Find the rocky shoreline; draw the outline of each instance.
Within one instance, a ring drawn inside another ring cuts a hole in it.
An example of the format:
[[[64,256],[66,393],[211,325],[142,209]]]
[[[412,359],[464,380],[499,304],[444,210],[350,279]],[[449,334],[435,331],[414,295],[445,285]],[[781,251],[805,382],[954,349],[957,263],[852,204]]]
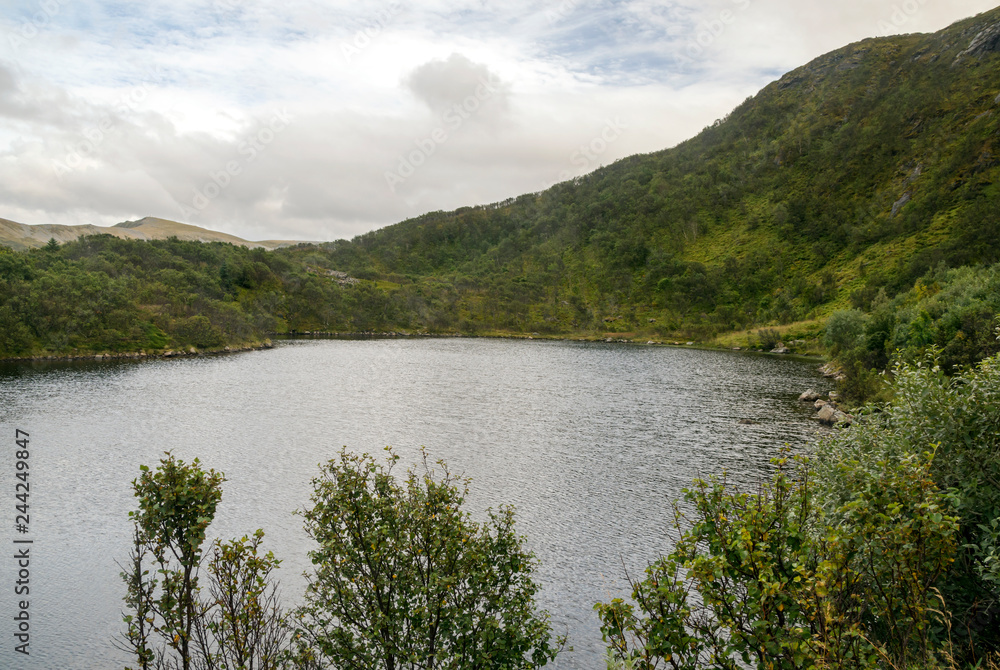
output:
[[[194,347],[189,347],[185,349],[171,349],[155,352],[140,351],[136,352],[71,354],[59,355],[43,355],[4,359],[0,362],[75,361],[101,361],[124,360],[165,359],[171,358],[215,355],[272,349],[275,345],[268,339],[260,343],[227,346],[219,348],[205,349],[198,349]]]
[[[825,397],[811,388],[799,396],[799,401],[812,403],[817,413],[815,418],[821,423],[828,426],[851,426],[855,418],[840,409],[837,402],[838,394],[832,391]]]

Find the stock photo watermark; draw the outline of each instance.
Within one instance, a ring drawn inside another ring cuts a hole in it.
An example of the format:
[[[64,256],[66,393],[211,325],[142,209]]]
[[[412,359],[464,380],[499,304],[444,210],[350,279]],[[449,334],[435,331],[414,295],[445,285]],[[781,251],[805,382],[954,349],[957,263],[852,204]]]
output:
[[[435,128],[424,138],[414,140],[415,148],[404,155],[399,156],[396,170],[385,172],[384,176],[389,190],[395,195],[397,187],[415,174],[437,151],[440,146],[444,144],[500,90],[501,82],[499,78],[491,75],[479,78],[479,84],[473,93],[444,111],[441,117],[442,124]]]
[[[83,130],[80,140],[66,147],[66,153],[62,160],[53,160],[53,168],[56,176],[61,180],[67,175],[84,166],[87,160],[97,156],[102,145],[119,130],[124,119],[130,112],[136,112],[149,96],[154,85],[164,79],[164,73],[161,67],[157,65],[150,68],[144,81],[127,92],[112,104],[112,111],[103,114],[94,124]]]
[[[374,41],[404,9],[401,3],[393,2],[384,9],[376,13],[364,28],[356,32],[350,42],[342,42],[340,46],[341,53],[348,64],[370,46]]]
[[[291,117],[286,109],[275,113],[254,132],[245,137],[237,146],[237,151],[242,158],[229,161],[218,170],[209,171],[207,180],[200,188],[196,187],[189,206],[181,203],[181,215],[187,220],[194,218],[231,186],[235,179],[242,175],[245,168],[254,162],[277,137],[284,130],[290,125]]]
[[[878,31],[884,36],[886,36],[897,33],[904,27],[915,20],[929,0],[906,0],[900,4],[893,5],[891,14],[878,22],[877,27]]]
[[[549,23],[552,24],[557,23],[566,18],[576,9],[579,4],[579,0],[563,0],[558,6],[545,12],[545,16]]]
[[[217,9],[225,11],[232,11],[241,8],[246,4],[246,0],[213,0],[213,6]]]
[[[717,16],[699,23],[693,35],[683,47],[681,51],[676,57],[678,63],[684,65],[691,65],[698,59],[702,58],[712,46],[725,35],[729,28],[737,22],[740,13],[747,11],[753,5],[753,0],[730,0],[735,9],[725,9],[720,11]]]
[[[39,35],[41,31],[50,25],[55,17],[61,14],[67,4],[58,0],[44,0],[38,4],[38,9],[15,30],[8,33],[8,41],[12,49],[16,52],[22,46]]]
[[[17,654],[30,655],[31,633],[30,597],[31,593],[31,546],[33,542],[30,532],[30,495],[31,491],[30,470],[30,434],[20,429],[16,429],[13,442],[12,454],[14,458],[15,481],[14,486],[15,530],[18,534],[13,541],[13,546],[16,575],[12,590],[15,596],[22,598],[15,603],[16,614],[12,617],[15,623],[14,649]]]
[[[592,170],[600,165],[600,158],[609,148],[615,142],[622,136],[629,126],[616,116],[613,120],[607,120],[603,129],[589,142],[582,145],[569,156],[569,163],[575,167],[577,171],[567,170],[562,172],[559,176],[558,181],[563,182],[584,174]]]

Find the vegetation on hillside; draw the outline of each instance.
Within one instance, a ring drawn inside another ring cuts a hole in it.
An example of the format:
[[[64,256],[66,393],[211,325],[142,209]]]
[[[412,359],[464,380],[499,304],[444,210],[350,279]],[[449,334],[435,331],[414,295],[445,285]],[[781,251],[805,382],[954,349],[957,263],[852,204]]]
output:
[[[985,47],[958,58],[983,31],[996,36],[1000,9],[933,34],[867,40],[831,53],[783,77],[693,139],[667,151],[628,158],[579,179],[493,205],[432,213],[325,248],[333,264],[355,274],[376,277],[434,278],[454,294],[452,316],[471,327],[560,332],[585,329],[698,336],[824,316],[845,305],[852,293],[870,301],[883,289],[891,298],[941,262],[953,267],[1000,261],[995,205],[999,192],[1000,54]]]
[[[834,312],[828,320],[825,331],[825,339],[831,352],[845,372],[846,378],[842,386],[846,400],[854,404],[887,399],[889,391],[885,371],[891,371],[893,364],[918,362],[929,356],[939,360],[944,371],[953,374],[968,368],[984,358],[1000,353],[1000,265],[949,269],[942,265],[921,277],[911,289],[889,299],[883,289],[869,301],[852,295],[853,309]]]
[[[346,286],[286,254],[225,244],[178,241],[134,241],[94,235],[71,243],[22,252],[0,249],[0,357],[103,352],[155,352],[186,347],[210,349],[259,341],[273,333],[294,330],[324,330],[356,332],[397,327],[407,319],[397,317],[400,303],[370,281]]]

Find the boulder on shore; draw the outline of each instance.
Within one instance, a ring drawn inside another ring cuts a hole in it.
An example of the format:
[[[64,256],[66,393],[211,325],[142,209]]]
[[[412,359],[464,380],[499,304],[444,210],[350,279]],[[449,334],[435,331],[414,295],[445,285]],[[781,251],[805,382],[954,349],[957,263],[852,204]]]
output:
[[[799,400],[805,402],[814,402],[823,396],[811,388],[800,395]]]
[[[820,422],[826,425],[832,426],[840,424],[849,426],[853,424],[853,417],[837,409],[830,405],[825,405],[819,412],[817,417]]]

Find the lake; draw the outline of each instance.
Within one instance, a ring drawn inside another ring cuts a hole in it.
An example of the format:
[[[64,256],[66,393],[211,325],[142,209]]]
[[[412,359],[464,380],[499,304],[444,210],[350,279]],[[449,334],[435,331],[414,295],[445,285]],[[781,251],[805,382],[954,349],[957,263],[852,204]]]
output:
[[[85,670],[121,667],[126,657],[111,645],[121,626],[122,585],[117,564],[129,554],[131,483],[142,464],[155,466],[164,450],[224,472],[228,480],[210,535],[229,538],[264,528],[267,546],[285,561],[279,571],[285,603],[294,605],[301,598],[310,543],[293,511],[306,505],[318,464],[335,456],[343,446],[376,454],[391,444],[407,464],[417,462],[420,446],[473,480],[466,507],[479,519],[488,507],[515,505],[518,531],[539,558],[540,606],[551,611],[555,633],[567,634],[575,651],[562,655],[554,667],[602,669],[603,647],[593,603],[626,594],[622,561],[634,576],[670,547],[671,504],[692,479],[726,471],[735,482],[752,485],[785,443],[801,449],[821,430],[797,395],[807,388],[828,389],[814,361],[743,353],[617,344],[474,339],[290,340],[271,350],[219,356],[135,362],[0,364],[0,439],[7,441],[2,481],[8,502],[5,544],[14,555],[14,430],[31,433],[31,540],[31,657],[13,653],[15,561],[4,560],[2,668]]]

